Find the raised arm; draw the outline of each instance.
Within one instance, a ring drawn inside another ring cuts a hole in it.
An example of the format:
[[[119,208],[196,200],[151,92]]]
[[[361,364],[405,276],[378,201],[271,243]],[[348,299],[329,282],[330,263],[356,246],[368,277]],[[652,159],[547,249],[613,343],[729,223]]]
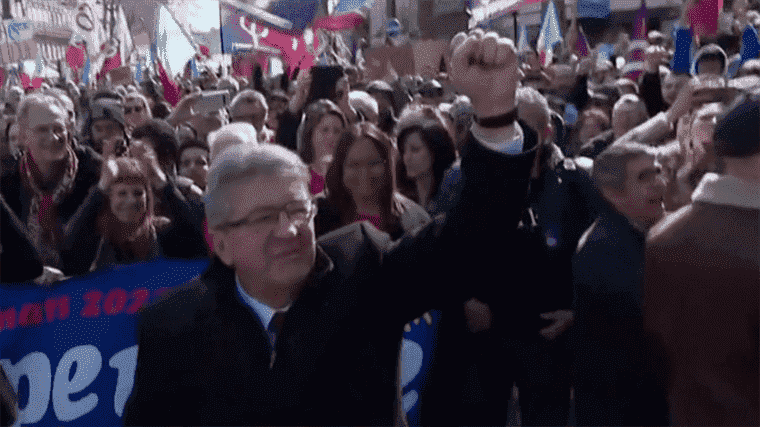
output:
[[[452,82],[457,90],[471,99],[477,118],[469,135],[468,148],[462,159],[461,198],[446,216],[437,218],[417,235],[404,237],[385,257],[386,283],[396,284],[403,290],[404,300],[397,306],[401,316],[419,315],[427,309],[451,303],[462,302],[473,296],[485,302],[501,296],[494,280],[512,265],[510,245],[515,245],[514,233],[526,201],[531,171],[537,150],[537,135],[528,126],[521,126],[516,120],[515,88],[521,75],[514,47],[510,40],[475,30],[454,49],[451,67]]]

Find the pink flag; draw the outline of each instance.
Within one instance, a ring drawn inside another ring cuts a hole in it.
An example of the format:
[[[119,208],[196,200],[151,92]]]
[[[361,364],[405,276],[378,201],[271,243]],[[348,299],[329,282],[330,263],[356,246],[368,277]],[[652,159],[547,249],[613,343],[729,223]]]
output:
[[[108,72],[114,69],[118,68],[122,65],[121,56],[119,52],[119,48],[115,47],[110,47],[105,43],[100,49],[106,51],[102,54],[106,55],[106,56],[100,71],[96,76],[97,80],[104,79]]]
[[[313,23],[313,27],[315,30],[320,28],[332,31],[338,31],[346,29],[351,29],[359,26],[363,24],[365,20],[363,16],[357,13],[348,14],[337,16],[324,16],[316,19]]]
[[[167,74],[161,62],[157,60],[156,63],[157,64],[160,77],[164,90],[164,96],[165,100],[175,107],[181,98],[181,93],[179,88],[176,84]]]
[[[637,82],[644,70],[644,57],[647,45],[647,10],[645,2],[642,0],[641,6],[635,17],[632,39],[626,59],[626,64],[622,71],[624,76]]]
[[[305,36],[303,35],[296,37],[277,30],[273,28],[269,28],[267,37],[261,39],[260,42],[271,47],[276,48],[280,51],[280,55],[286,64],[288,75],[292,77],[292,74],[296,68],[307,69],[313,66],[314,57],[307,46]],[[312,34],[314,50],[318,49],[318,38]]]
[[[688,19],[696,37],[703,38],[715,35],[718,29],[718,20],[719,12],[723,6],[723,0],[699,0],[693,4],[687,13]]]
[[[85,61],[85,57],[87,54],[86,47],[83,41],[78,43],[69,45],[66,52],[66,59],[69,67],[75,70],[81,69],[84,65]]]
[[[26,73],[22,73],[20,76],[24,89],[27,90],[40,88],[45,79],[40,77],[32,79],[31,80]]]

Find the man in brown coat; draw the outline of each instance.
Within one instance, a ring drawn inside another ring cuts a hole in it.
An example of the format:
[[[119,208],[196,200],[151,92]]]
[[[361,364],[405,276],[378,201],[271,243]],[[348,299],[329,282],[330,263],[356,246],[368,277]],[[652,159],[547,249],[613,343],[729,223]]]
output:
[[[758,367],[760,296],[760,102],[757,97],[741,96],[720,120],[715,131],[715,153],[725,161],[725,174],[707,173],[692,196],[693,203],[682,208],[652,229],[647,243],[644,317],[646,326],[660,340],[665,350],[661,365],[668,370],[666,374],[672,425],[759,425]]]

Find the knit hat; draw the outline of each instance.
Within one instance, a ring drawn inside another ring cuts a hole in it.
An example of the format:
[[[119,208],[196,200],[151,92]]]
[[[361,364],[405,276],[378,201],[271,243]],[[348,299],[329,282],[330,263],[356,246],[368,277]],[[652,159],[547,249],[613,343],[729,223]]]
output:
[[[760,100],[757,95],[742,95],[731,105],[719,120],[715,130],[714,139],[715,154],[720,157],[730,157],[737,158],[748,157],[760,153]]]
[[[120,124],[123,129],[125,127],[124,110],[123,104],[116,100],[105,98],[99,98],[91,104],[91,124],[98,120],[111,120]]]

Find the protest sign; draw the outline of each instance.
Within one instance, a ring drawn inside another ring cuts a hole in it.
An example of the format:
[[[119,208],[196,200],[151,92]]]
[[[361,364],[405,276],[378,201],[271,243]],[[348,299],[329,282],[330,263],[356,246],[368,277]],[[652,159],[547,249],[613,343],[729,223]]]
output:
[[[128,66],[121,66],[108,72],[112,85],[127,85],[132,84],[132,69]]]
[[[448,51],[449,43],[445,40],[420,40],[413,43],[414,62],[416,74],[420,75],[425,78],[436,78],[438,74],[440,66],[442,60],[448,63]]]
[[[368,49],[365,53],[366,63],[366,67],[365,71],[368,75],[370,80],[376,80],[385,78],[388,71],[388,66],[392,67],[399,76],[410,75],[415,75],[415,58],[412,46],[407,44],[403,46],[385,46]]]

